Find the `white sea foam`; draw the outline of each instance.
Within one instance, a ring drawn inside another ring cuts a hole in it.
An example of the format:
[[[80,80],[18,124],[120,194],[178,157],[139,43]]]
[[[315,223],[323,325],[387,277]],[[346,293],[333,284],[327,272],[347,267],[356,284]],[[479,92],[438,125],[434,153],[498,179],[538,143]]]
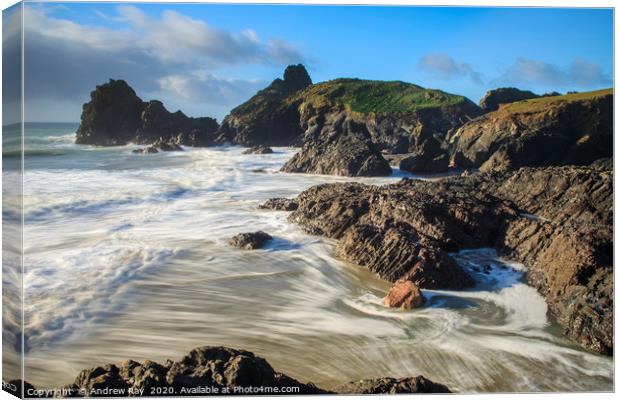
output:
[[[60,157],[36,157],[25,175],[25,237],[28,352],[26,362],[30,380],[39,388],[70,382],[80,369],[108,362],[118,362],[127,358],[163,360],[180,356],[197,345],[226,345],[245,348],[266,357],[277,369],[324,386],[364,377],[424,375],[461,391],[610,389],[612,384],[612,360],[580,351],[559,335],[547,319],[544,299],[523,281],[522,266],[499,259],[493,251],[486,249],[457,253],[458,262],[471,269],[480,285],[467,291],[425,291],[429,307],[410,311],[389,310],[380,301],[390,286],[363,268],[341,262],[334,255],[334,241],[306,234],[286,220],[288,213],[257,210],[259,204],[271,197],[290,197],[317,183],[350,181],[350,178],[278,173],[279,168],[296,150],[278,147],[273,155],[242,155],[243,148],[233,147],[198,149],[144,156],[131,154],[132,146],[100,149],[72,146],[76,152]],[[263,251],[241,251],[225,244],[233,234],[261,229],[275,237]],[[398,181],[398,176],[383,178],[361,178],[355,180],[376,184]],[[489,275],[482,269],[490,264]]]

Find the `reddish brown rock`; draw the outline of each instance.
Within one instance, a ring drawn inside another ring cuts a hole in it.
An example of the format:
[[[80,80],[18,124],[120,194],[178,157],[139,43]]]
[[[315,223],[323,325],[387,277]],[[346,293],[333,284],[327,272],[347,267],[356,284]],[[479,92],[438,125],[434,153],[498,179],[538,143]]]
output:
[[[391,308],[412,309],[422,307],[426,300],[422,294],[419,287],[412,282],[407,280],[399,280],[392,286],[384,300],[384,305]]]

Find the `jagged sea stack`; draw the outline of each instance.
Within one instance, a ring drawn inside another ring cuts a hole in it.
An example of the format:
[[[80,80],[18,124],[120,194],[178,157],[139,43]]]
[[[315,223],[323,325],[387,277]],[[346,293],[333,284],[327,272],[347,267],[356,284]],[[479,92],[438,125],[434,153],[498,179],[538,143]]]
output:
[[[160,101],[154,100],[143,102],[125,81],[111,79],[108,83],[97,86],[95,90],[90,93],[91,101],[84,104],[80,125],[76,133],[76,143],[104,146],[124,145],[130,143],[146,144],[161,143],[170,143],[194,146],[204,146],[210,144],[218,127],[216,120],[208,117],[198,118],[192,118],[188,117],[180,111],[170,113]]]

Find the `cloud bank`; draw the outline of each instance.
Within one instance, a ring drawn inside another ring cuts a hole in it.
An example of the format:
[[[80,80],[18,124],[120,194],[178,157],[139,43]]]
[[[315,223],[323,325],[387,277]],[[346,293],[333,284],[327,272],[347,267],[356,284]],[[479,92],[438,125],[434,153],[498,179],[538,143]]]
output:
[[[228,68],[255,65],[281,68],[287,64],[305,62],[305,58],[295,45],[279,38],[263,39],[251,28],[235,32],[215,28],[204,21],[195,19],[175,11],[164,11],[156,17],[146,14],[135,6],[119,6],[114,14],[92,13],[99,24],[78,23],[55,15],[50,7],[40,6],[25,7],[25,68],[26,80],[25,95],[30,115],[26,115],[27,120],[40,120],[38,114],[45,115],[45,110],[37,109],[45,104],[61,101],[76,108],[70,114],[73,121],[80,117],[81,103],[88,100],[88,93],[98,84],[106,82],[109,78],[124,79],[143,97],[161,95],[165,104],[172,110],[182,105],[188,114],[216,116],[219,120],[233,106],[248,98],[267,83],[259,80],[242,80],[221,76]],[[8,21],[12,26],[19,21]]]

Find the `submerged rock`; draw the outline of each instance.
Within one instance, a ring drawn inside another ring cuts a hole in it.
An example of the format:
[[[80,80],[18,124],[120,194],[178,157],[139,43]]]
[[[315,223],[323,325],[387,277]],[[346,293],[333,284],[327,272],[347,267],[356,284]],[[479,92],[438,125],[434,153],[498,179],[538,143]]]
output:
[[[140,149],[136,149],[132,150],[132,153],[137,154],[152,154],[159,153],[159,152],[156,147],[152,146],[148,146]]]
[[[399,280],[392,286],[383,302],[388,307],[393,308],[410,309],[422,307],[426,300],[422,294],[419,287],[412,282],[407,280]]]
[[[284,172],[295,173],[307,173],[346,176],[385,176],[391,174],[391,168],[389,164],[382,156],[380,152],[373,144],[369,134],[364,125],[355,122],[346,118],[345,114],[341,113],[332,120],[326,121],[324,125],[316,125],[313,129],[313,133],[306,136],[301,150],[297,153],[280,169]]]
[[[251,154],[272,154],[274,150],[267,146],[258,145],[260,146],[254,146],[244,151],[242,154],[246,155]]]
[[[231,246],[249,250],[258,249],[264,247],[268,241],[274,239],[270,235],[262,231],[256,231],[258,232],[246,233],[242,233],[234,236],[228,241]]]
[[[452,393],[445,385],[436,383],[420,375],[420,376],[404,378],[394,378],[388,377],[372,379],[366,379],[358,381],[350,382],[346,384],[335,387],[333,391],[340,394],[393,394],[416,393]]]

